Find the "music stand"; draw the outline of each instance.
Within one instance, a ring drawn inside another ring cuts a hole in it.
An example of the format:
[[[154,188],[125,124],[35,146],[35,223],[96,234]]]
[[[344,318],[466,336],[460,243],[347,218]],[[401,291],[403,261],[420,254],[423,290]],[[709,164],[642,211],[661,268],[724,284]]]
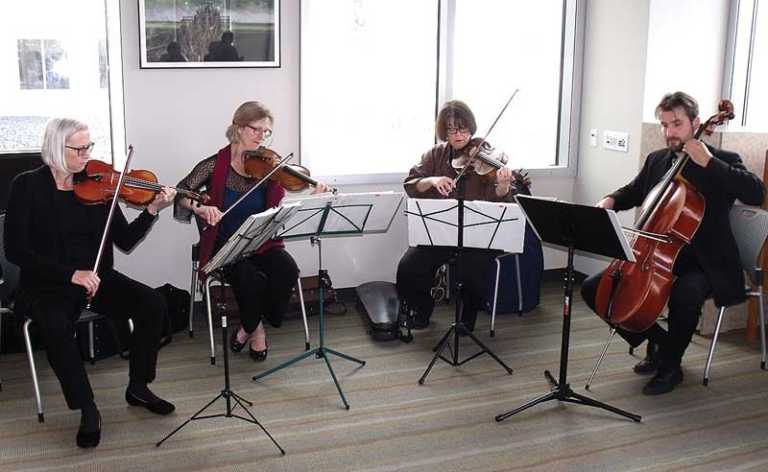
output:
[[[461,254],[468,248],[496,249],[518,254],[523,251],[525,220],[516,204],[479,201],[467,201],[460,198],[456,200],[448,199],[409,199],[407,213],[409,220],[409,245],[414,246],[447,246],[456,248],[452,259],[457,297],[454,321],[433,350],[435,354],[418,383],[423,384],[438,358],[455,367],[462,365],[483,354],[488,354],[510,374],[514,372],[496,354],[468,330],[461,319],[463,285],[460,274],[460,264]],[[481,350],[462,360],[459,360],[459,336],[468,336]],[[450,358],[443,357],[443,351],[447,346],[451,354]],[[460,186],[464,180],[459,180]]]
[[[365,234],[385,233],[389,229],[403,198],[403,194],[394,192],[342,194],[323,194],[297,198],[289,201],[301,201],[301,206],[294,217],[286,223],[284,229],[278,233],[276,237],[288,240],[309,240],[312,247],[317,246],[318,255],[319,303],[319,345],[275,367],[253,377],[254,382],[311,356],[323,359],[346,409],[350,408],[327,355],[330,354],[356,363],[363,367],[366,362],[325,346],[324,290],[328,272],[323,268],[321,237],[332,237],[361,236]]]
[[[292,204],[272,208],[260,213],[249,216],[234,234],[203,268],[203,272],[207,275],[205,286],[205,294],[210,323],[210,286],[213,279],[224,280],[223,272],[226,267],[255,252],[265,241],[273,237],[278,228],[282,226],[298,210],[299,204]],[[252,406],[253,404],[230,389],[229,354],[229,339],[227,327],[226,304],[226,298],[222,294],[221,301],[217,304],[221,313],[222,341],[224,361],[224,389],[202,408],[157,443],[156,448],[192,421],[224,417],[229,418],[233,417],[259,426],[284,456],[285,451],[245,405]],[[226,405],[226,413],[200,416],[203,412],[220,398],[224,398]],[[231,413],[238,405],[248,414],[249,418]],[[233,401],[236,407],[231,406]]]
[[[545,401],[556,400],[600,408],[636,421],[640,423],[641,416],[622,410],[580,394],[573,391],[567,382],[567,370],[571,317],[571,303],[573,291],[573,260],[575,250],[634,262],[634,255],[622,231],[615,212],[601,208],[526,196],[516,196],[517,200],[537,235],[542,241],[568,248],[568,257],[564,285],[563,321],[560,362],[559,380],[555,380],[549,371],[545,370],[544,374],[552,387],[550,392],[532,400],[513,410],[498,415],[494,418],[498,422]]]

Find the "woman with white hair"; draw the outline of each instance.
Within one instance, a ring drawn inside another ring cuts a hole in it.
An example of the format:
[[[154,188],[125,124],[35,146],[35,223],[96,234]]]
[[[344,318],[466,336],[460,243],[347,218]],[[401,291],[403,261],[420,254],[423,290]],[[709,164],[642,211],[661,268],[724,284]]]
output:
[[[50,364],[60,382],[68,407],[81,410],[81,422],[76,438],[77,445],[84,448],[98,446],[101,433],[101,419],[74,334],[76,321],[89,298],[95,311],[117,319],[132,319],[134,328],[130,342],[129,383],[125,392],[126,401],[131,405],[141,406],[154,413],[164,415],[174,411],[174,405],[156,396],[147,386],[155,378],[157,355],[162,325],[167,309],[164,299],[153,289],[118,272],[113,267],[113,244],[126,251],[131,250],[149,231],[159,211],[172,203],[176,190],[163,188],[137,218],[129,224],[117,205],[98,271],[93,269],[110,205],[85,205],[78,201],[73,191],[76,175],[84,170],[93,146],[87,125],[75,120],[55,117],[46,126],[41,153],[45,166],[18,175],[12,182],[9,194],[4,237],[7,258],[21,269],[19,290],[16,303],[17,310],[33,320],[42,337]]]

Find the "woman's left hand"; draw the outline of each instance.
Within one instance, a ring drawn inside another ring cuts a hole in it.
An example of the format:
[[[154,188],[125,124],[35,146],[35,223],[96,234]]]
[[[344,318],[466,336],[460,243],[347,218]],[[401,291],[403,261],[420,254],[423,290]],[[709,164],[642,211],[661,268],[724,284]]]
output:
[[[331,187],[322,182],[318,182],[316,186],[312,190],[311,194],[326,193],[332,191]]]
[[[497,172],[496,185],[496,192],[498,196],[506,195],[509,191],[511,186],[512,172],[509,168],[505,167],[501,167]]]
[[[176,195],[176,190],[168,187],[163,187],[160,192],[156,194],[154,199],[147,207],[147,211],[151,213],[152,215],[156,215],[162,209],[167,207],[172,204]]]

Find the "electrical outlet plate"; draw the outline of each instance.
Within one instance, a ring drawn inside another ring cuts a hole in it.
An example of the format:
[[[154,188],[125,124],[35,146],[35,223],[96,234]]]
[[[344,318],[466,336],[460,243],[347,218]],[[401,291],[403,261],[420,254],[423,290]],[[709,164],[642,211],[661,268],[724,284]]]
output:
[[[608,149],[623,152],[628,152],[628,141],[629,135],[625,132],[606,130],[603,133],[602,145],[604,149]]]

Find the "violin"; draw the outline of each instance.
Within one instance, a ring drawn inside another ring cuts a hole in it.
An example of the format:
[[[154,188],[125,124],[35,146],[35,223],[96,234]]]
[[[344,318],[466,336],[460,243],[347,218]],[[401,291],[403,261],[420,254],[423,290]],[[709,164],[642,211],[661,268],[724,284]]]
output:
[[[475,174],[492,179],[496,179],[496,172],[507,164],[508,158],[504,152],[495,148],[486,141],[478,137],[471,139],[455,158],[450,162],[453,168],[462,172],[472,170]],[[531,183],[527,173],[521,169],[516,170],[512,170],[512,181],[520,188],[526,188],[530,187]]]
[[[253,151],[245,151],[244,169],[247,174],[253,178],[261,179],[270,174],[278,165],[282,158],[279,154],[268,148],[262,146]],[[310,173],[308,169],[300,165],[288,164],[282,167],[272,174],[269,179],[277,182],[288,191],[295,192],[305,190],[309,186],[318,187],[318,181],[310,177]]]
[[[97,160],[88,160],[85,169],[74,176],[74,192],[79,201],[87,205],[102,204],[114,198],[116,184],[119,180],[121,173],[114,170],[110,164]],[[119,198],[129,204],[137,206],[145,206],[152,202],[156,194],[161,191],[164,186],[158,183],[158,178],[149,170],[132,170],[125,175],[124,183],[119,193]],[[201,194],[187,190],[176,188],[177,194],[206,204],[209,199],[208,195]]]
[[[508,161],[507,155],[503,152],[494,148],[486,141],[478,137],[474,137],[467,144],[460,152],[458,156],[451,160],[451,164],[454,169],[461,170],[468,166],[478,175],[487,175],[495,177],[495,172],[503,167]]]

